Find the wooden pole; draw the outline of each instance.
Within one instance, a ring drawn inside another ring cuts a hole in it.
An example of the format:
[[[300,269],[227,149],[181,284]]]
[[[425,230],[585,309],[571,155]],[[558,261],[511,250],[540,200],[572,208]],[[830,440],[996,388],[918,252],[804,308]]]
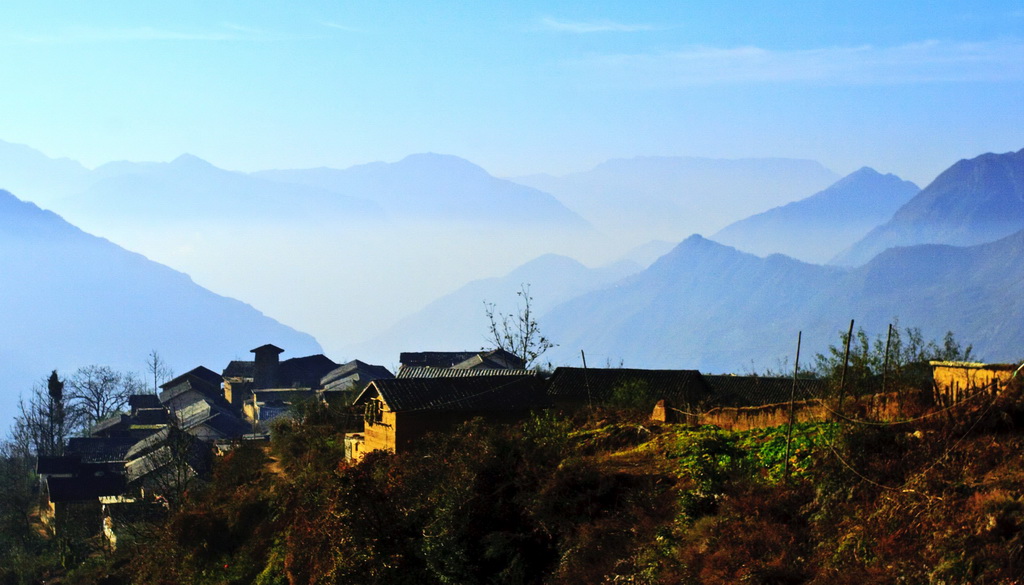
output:
[[[589,380],[584,350],[581,349],[581,355],[583,364],[585,385],[587,390],[588,398],[588,405],[591,410],[593,408],[591,392],[589,384]]]
[[[893,326],[889,323],[883,363],[883,373],[882,388],[881,390],[883,394],[886,392],[887,386],[887,379],[889,360],[889,353],[892,334]]]
[[[785,454],[784,480],[788,483],[789,478],[791,441],[795,415],[795,396],[799,366],[800,351],[802,338],[802,331],[798,333],[798,339],[791,392],[789,414],[789,421]]]
[[[845,387],[850,349],[854,324],[854,320],[851,319],[845,345],[844,361],[842,369],[839,392],[839,396],[837,408],[837,412],[842,413],[842,405],[845,392]]]

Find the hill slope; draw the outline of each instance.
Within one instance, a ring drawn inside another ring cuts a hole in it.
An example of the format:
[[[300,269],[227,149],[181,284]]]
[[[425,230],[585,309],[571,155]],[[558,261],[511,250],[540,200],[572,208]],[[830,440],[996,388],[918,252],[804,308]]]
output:
[[[932,243],[964,246],[994,241],[1024,228],[1024,149],[1014,153],[996,154],[988,153],[969,160],[961,160],[942,173],[928,186],[896,212],[890,221],[874,229],[858,242],[832,260],[835,265],[859,266],[887,248]]]
[[[532,300],[531,309],[538,315],[565,301],[601,287],[607,286],[640,270],[640,265],[626,261],[593,270],[568,257],[548,253],[525,264],[500,277],[476,280],[434,301],[415,313],[406,317],[380,335],[355,348],[358,355],[385,362],[397,356],[399,352],[414,349],[456,351],[477,349],[491,346],[486,337],[488,324],[483,303],[493,303],[499,312],[512,313],[523,300],[517,297],[522,285],[528,285]]]
[[[896,317],[905,326],[920,327],[928,339],[939,338],[950,329],[963,341],[974,344],[977,354],[990,361],[1016,360],[1024,341],[1024,230],[994,243],[965,248],[931,245],[891,249],[856,270],[805,264],[781,255],[759,258],[693,235],[645,271],[614,288],[585,295],[561,305],[542,317],[549,337],[560,345],[551,358],[571,362],[582,348],[599,363],[605,359],[635,367],[687,367],[712,372],[741,372],[745,369],[765,370],[792,360],[798,330],[803,332],[804,351],[819,352],[838,340],[837,333],[852,318],[868,331],[880,332]]]
[[[824,263],[861,238],[871,230],[892,217],[893,213],[921,190],[915,185],[891,174],[883,175],[872,169],[865,167],[851,174],[825,189],[808,198],[781,206],[733,223],[711,236],[712,240],[761,256],[779,253],[807,262]]]
[[[655,238],[677,242],[692,233],[713,233],[733,221],[800,198],[825,188],[839,178],[815,161],[788,159],[715,159],[691,157],[636,157],[609,160],[588,171],[557,177],[543,175],[515,178],[517,182],[549,192],[600,229],[607,233],[639,243]]]
[[[319,344],[310,336],[280,324],[246,304],[213,293],[193,283],[189,277],[78,229],[54,214],[0,190],[0,306],[4,307],[0,322],[0,406],[9,412],[18,395],[55,368],[67,372],[83,365],[104,364],[120,369],[141,370],[147,353],[154,348],[179,372],[203,364],[216,370],[233,358],[248,356],[248,349],[271,342],[297,355],[321,352]]]
[[[342,170],[326,168],[299,170],[258,171],[254,176],[284,182],[317,187],[335,192],[368,199],[382,206],[391,217],[435,220],[484,221],[491,223],[508,223],[560,225],[576,228],[588,227],[586,222],[547,193],[491,176],[482,168],[456,156],[427,153],[409,156],[396,163],[375,162]]]

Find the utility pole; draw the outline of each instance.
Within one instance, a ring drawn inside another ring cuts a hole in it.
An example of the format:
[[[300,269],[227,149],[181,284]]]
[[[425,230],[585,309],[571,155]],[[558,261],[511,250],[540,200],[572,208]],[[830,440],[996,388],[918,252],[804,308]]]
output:
[[[795,415],[795,396],[799,367],[799,363],[802,335],[802,330],[798,334],[798,339],[794,369],[792,386],[790,399],[789,418],[789,424],[787,432],[787,438],[785,454],[784,481],[788,484],[790,465],[790,452],[792,433]]]
[[[848,332],[846,339],[844,358],[839,389],[839,395],[837,408],[837,412],[841,414],[842,410],[842,405],[845,392],[845,387],[850,349],[854,324],[854,320],[851,319]]]
[[[591,410],[593,409],[592,399],[591,392],[589,384],[589,379],[587,367],[584,350],[581,349],[581,354],[584,371],[584,376],[585,386],[587,390],[588,398],[588,405]]]

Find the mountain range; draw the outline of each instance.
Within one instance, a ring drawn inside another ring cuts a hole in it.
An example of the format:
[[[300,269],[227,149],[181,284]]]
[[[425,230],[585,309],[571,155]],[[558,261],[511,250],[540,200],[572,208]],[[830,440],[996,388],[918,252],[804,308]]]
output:
[[[179,373],[201,364],[217,370],[230,360],[247,357],[249,349],[271,342],[298,356],[322,351],[315,339],[271,319],[245,303],[213,293],[195,284],[188,276],[77,229],[53,213],[26,202],[5,191],[0,191],[0,307],[0,332],[0,407],[10,414],[20,393],[27,395],[33,384],[57,368],[65,376],[82,365],[101,364],[128,371],[142,371],[147,354],[154,349]]]
[[[420,310],[406,317],[374,338],[352,349],[358,355],[379,356],[390,355],[397,357],[396,348],[450,351],[474,350],[494,345],[488,338],[488,322],[485,312],[485,303],[492,304],[498,314],[517,314],[526,301],[519,294],[525,286],[531,300],[531,310],[537,315],[544,313],[558,304],[590,291],[609,285],[641,270],[643,266],[631,260],[624,260],[599,268],[589,268],[575,260],[561,255],[547,254],[530,261],[503,276],[476,280],[436,300]]]
[[[833,259],[833,264],[853,266],[862,264],[888,248],[929,243],[935,243],[967,246],[996,240],[1024,228],[1024,149],[1014,153],[997,154],[989,153],[967,160],[960,160],[942,173],[920,193],[895,213],[890,220],[875,228],[862,239]]]
[[[560,177],[541,175],[515,177],[515,181],[550,193],[606,234],[626,239],[634,244],[654,239],[662,239],[676,242],[693,233],[710,234],[737,220],[804,197],[825,188],[840,177],[816,161],[778,158],[744,159],[718,159],[694,157],[636,157],[608,160],[589,170]]]
[[[728,372],[774,368],[791,357],[798,330],[812,351],[823,351],[850,318],[876,332],[895,318],[936,338],[950,329],[988,360],[1012,359],[1022,340],[1021,283],[1024,153],[987,154],[957,163],[924,188],[866,168],[841,179],[814,162],[779,159],[731,161],[648,157],[616,160],[567,178],[532,177],[533,188],[503,180],[456,156],[426,154],[344,169],[308,169],[242,173],[226,171],[188,154],[168,163],[117,162],[90,171],[72,161],[50,159],[24,147],[0,143],[0,184],[34,189],[58,211],[78,215],[86,228],[186,272],[210,289],[254,304],[293,326],[313,332],[336,361],[354,357],[391,365],[399,351],[478,348],[486,344],[485,300],[504,312],[514,311],[520,285],[529,284],[543,332],[558,345],[544,360],[575,365],[583,348],[593,364],[622,362],[633,367],[679,367]],[[99,362],[135,370],[153,348],[181,368],[246,356],[248,349],[269,341],[297,354],[321,351],[318,342],[266,317],[250,306],[202,289],[187,276],[80,230],[55,215],[5,193],[0,199],[1,301],[6,312],[0,369],[7,384],[0,393],[8,397],[52,370]],[[665,243],[694,222],[721,242],[693,235],[675,246]],[[629,238],[648,243],[610,264]],[[742,194],[758,193],[742,208],[736,204]],[[590,254],[591,269],[576,261]],[[835,265],[819,264],[833,254]]]
[[[779,253],[811,263],[826,263],[837,254],[861,239],[871,230],[891,218],[894,213],[920,191],[919,187],[892,174],[881,174],[865,166],[812,196],[749,217],[733,223],[711,236],[712,240],[761,256]]]
[[[615,285],[564,303],[541,318],[550,337],[561,344],[550,357],[557,362],[575,360],[581,348],[598,360],[623,361],[632,367],[691,367],[711,371],[733,371],[746,363],[753,370],[773,368],[793,356],[797,333],[802,330],[804,342],[818,351],[837,341],[839,330],[852,318],[869,331],[883,331],[893,320],[921,329],[927,338],[939,338],[948,330],[974,347],[982,358],[995,361],[1020,359],[1024,342],[1024,213],[1015,211],[1021,203],[1020,177],[1024,176],[1024,158],[1020,153],[988,154],[955,165],[896,211],[892,220],[867,235],[851,251],[877,244],[880,233],[927,234],[941,243],[887,248],[857,268],[807,264],[779,254],[760,257],[693,235],[647,269]],[[961,243],[980,240],[987,242],[965,247]],[[1015,222],[1020,226],[1008,236],[1000,232],[1012,229]]]
[[[262,171],[251,176],[293,185],[303,185],[366,198],[381,206],[390,217],[436,221],[482,221],[487,223],[544,224],[575,228],[587,227],[587,223],[548,193],[492,176],[479,166],[456,156],[425,153],[412,155],[394,163],[375,162],[343,169],[326,168]]]

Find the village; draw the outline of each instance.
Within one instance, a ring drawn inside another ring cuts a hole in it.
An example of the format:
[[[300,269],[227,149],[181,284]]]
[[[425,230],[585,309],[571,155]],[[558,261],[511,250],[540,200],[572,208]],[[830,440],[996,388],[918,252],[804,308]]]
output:
[[[95,425],[82,436],[69,438],[61,455],[39,455],[37,467],[44,512],[42,518],[53,530],[102,535],[110,549],[116,548],[119,526],[146,517],[159,517],[190,489],[209,478],[215,459],[242,443],[270,442],[274,425],[298,416],[304,404],[339,404],[349,413],[344,434],[344,457],[354,465],[374,451],[400,453],[413,449],[430,433],[454,432],[460,424],[479,417],[491,423],[512,422],[540,410],[575,411],[602,405],[629,405],[650,414],[650,420],[734,430],[774,427],[797,422],[825,422],[855,411],[857,416],[897,421],[909,399],[927,403],[933,409],[948,408],[981,393],[993,396],[1006,387],[1018,369],[1016,365],[937,361],[914,365],[925,375],[912,396],[897,388],[849,398],[844,411],[841,396],[837,407],[834,383],[824,379],[746,375],[710,375],[694,370],[559,367],[546,374],[527,368],[524,359],[502,349],[457,352],[435,351],[401,353],[398,373],[357,360],[340,365],[321,354],[281,359],[285,350],[269,343],[253,349],[251,361],[232,361],[218,373],[201,365],[160,385],[160,393],[131,395],[127,410]]]

